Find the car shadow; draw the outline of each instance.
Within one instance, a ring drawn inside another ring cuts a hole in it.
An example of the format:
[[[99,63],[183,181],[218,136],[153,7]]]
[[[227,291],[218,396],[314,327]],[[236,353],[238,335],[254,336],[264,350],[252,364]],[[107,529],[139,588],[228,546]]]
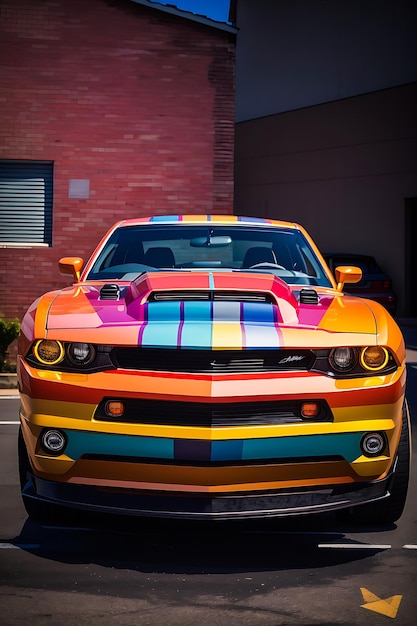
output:
[[[176,574],[211,574],[256,571],[273,571],[325,567],[364,559],[384,550],[384,547],[367,546],[362,540],[352,539],[352,533],[359,533],[393,530],[395,525],[372,527],[349,527],[337,521],[333,515],[325,514],[311,519],[233,523],[194,523],[118,518],[103,516],[83,516],[67,525],[44,526],[29,520],[25,522],[20,534],[10,542],[21,549],[43,558],[63,563],[100,565],[104,567],[134,570],[145,573]],[[333,549],[332,545],[344,543],[344,549]]]

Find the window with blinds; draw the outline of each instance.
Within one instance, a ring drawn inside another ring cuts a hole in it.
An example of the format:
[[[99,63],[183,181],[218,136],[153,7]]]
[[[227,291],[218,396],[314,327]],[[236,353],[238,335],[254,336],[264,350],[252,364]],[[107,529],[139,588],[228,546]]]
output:
[[[52,245],[53,169],[53,162],[37,161],[0,160],[0,245]]]

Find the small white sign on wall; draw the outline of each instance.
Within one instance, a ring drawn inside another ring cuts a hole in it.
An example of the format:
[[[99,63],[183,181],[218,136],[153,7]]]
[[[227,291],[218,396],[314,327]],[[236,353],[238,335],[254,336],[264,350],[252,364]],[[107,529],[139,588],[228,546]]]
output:
[[[69,181],[68,194],[68,198],[79,199],[89,199],[89,179],[70,179]]]

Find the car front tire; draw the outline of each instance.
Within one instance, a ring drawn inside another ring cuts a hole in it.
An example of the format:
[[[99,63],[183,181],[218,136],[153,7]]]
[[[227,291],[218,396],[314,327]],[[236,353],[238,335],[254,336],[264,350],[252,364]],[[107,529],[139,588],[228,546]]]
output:
[[[402,429],[397,453],[396,468],[391,480],[389,491],[390,495],[383,500],[338,511],[337,516],[341,521],[356,524],[374,524],[376,525],[394,523],[401,517],[405,506],[408,488],[410,468],[410,459],[411,455],[410,446],[411,437],[410,428],[410,420],[407,402],[404,401],[402,412]]]

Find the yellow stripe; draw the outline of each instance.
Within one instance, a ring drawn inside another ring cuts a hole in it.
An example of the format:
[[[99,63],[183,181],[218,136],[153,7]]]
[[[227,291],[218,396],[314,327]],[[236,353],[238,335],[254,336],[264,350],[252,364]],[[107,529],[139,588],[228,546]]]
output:
[[[212,349],[231,349],[242,346],[242,329],[240,323],[214,323],[212,337]]]
[[[368,407],[368,419],[364,410],[360,412],[360,420],[329,423],[307,423],[276,425],[264,425],[245,427],[226,427],[212,428],[142,424],[133,424],[93,421],[92,416],[96,405],[45,400],[34,400],[27,402],[22,400],[22,414],[26,419],[30,419],[31,423],[40,427],[51,426],[75,430],[169,438],[191,438],[205,440],[248,439],[257,439],[271,437],[287,437],[300,435],[331,434],[377,430],[390,431],[395,429],[395,422],[387,416],[383,419],[369,419],[369,417],[378,415],[377,407]]]

